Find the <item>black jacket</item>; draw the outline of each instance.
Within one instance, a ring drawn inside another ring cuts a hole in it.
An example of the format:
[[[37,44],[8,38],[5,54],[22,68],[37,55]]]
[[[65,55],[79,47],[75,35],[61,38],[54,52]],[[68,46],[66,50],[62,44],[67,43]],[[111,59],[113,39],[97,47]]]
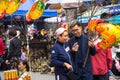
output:
[[[22,43],[20,39],[17,38],[19,37],[14,37],[14,38],[10,40],[10,42],[8,50],[8,59],[10,59],[12,57],[20,57],[22,53],[21,52]]]

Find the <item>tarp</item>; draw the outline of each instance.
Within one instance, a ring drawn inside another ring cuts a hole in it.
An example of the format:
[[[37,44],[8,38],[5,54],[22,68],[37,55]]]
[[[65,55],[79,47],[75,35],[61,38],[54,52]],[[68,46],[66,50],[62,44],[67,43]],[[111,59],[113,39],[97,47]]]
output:
[[[118,5],[114,5],[104,6],[100,8],[102,9],[97,9],[97,10],[93,17],[91,18],[100,18],[100,15],[105,12],[108,13],[116,15],[120,14],[120,8],[120,4],[116,4]],[[83,23],[88,23],[88,22],[90,18],[91,10],[89,11],[83,12],[85,13],[81,16],[77,17],[77,21],[78,20]],[[114,22],[114,24],[118,24],[119,23],[120,25],[120,20],[119,22],[120,18],[120,15],[119,16],[115,16],[110,18],[111,19],[108,19],[109,22],[113,24]]]
[[[86,11],[83,13],[84,14],[78,17],[77,16],[77,20],[78,20],[83,23],[88,23],[89,20],[91,16],[92,10],[88,10],[90,11]],[[109,12],[109,8],[104,8],[102,7],[98,9],[96,6],[96,11],[94,15],[93,14],[92,19],[95,18],[100,18],[100,15],[105,12]]]
[[[32,5],[35,1],[36,0],[26,0],[26,2],[20,5],[19,9],[15,12],[14,11],[13,15],[26,15],[26,14],[30,9]],[[44,12],[42,16],[43,17],[52,17],[57,16],[57,10],[52,10],[46,9],[48,10],[44,10]]]
[[[43,17],[52,17],[57,16],[57,11],[55,10],[44,10],[44,12],[42,16]],[[29,11],[27,10],[18,10],[12,15],[27,15],[25,14]]]
[[[111,14],[120,14],[120,4],[116,5],[112,5],[108,6],[109,9]]]

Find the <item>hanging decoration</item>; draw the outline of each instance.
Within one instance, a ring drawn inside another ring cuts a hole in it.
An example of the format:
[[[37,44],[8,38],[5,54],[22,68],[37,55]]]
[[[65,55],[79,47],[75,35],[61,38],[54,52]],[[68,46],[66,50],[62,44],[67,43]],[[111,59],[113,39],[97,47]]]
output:
[[[7,7],[6,8],[6,14],[7,14],[11,15],[12,14],[19,8],[20,4],[25,2],[27,0],[8,0],[6,3]]]
[[[31,8],[26,15],[26,19],[27,21],[31,21],[31,19],[35,20],[39,18],[43,13],[45,6],[44,2],[40,0],[39,0],[35,2],[34,3]]]
[[[6,1],[4,0],[0,0],[0,19],[4,17],[6,8]]]
[[[0,13],[3,13],[5,11],[6,7],[6,1],[4,0],[0,0]]]
[[[118,43],[119,41],[120,43],[120,34],[119,36],[120,32],[120,26],[119,25],[115,25],[113,24],[107,23],[100,19],[92,19],[88,24],[88,29],[92,31],[92,32],[97,31],[101,36],[102,40],[99,44],[98,42],[98,46],[104,49],[105,49],[112,46],[116,46]]]
[[[5,14],[7,14],[11,15],[12,14],[19,8],[21,2],[22,3],[23,3],[27,0],[0,0],[0,19],[4,17]]]

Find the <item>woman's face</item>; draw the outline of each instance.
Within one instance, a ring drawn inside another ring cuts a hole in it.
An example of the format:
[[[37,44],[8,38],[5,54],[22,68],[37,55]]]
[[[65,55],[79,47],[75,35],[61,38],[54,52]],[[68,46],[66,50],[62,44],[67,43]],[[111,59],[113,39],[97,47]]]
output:
[[[21,61],[18,65],[19,70],[23,71],[25,69],[26,65],[24,65]]]
[[[67,42],[69,38],[68,33],[66,30],[64,33],[63,31],[63,34],[59,36],[58,37],[58,41],[62,42],[63,43]]]

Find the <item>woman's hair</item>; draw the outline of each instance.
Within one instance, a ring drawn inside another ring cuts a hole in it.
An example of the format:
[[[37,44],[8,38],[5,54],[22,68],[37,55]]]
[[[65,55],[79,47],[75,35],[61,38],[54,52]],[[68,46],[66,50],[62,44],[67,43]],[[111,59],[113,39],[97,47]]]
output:
[[[23,64],[24,65],[26,65],[26,71],[29,71],[29,67],[28,62],[27,60],[21,60],[21,58],[18,62],[18,65],[21,61]]]

